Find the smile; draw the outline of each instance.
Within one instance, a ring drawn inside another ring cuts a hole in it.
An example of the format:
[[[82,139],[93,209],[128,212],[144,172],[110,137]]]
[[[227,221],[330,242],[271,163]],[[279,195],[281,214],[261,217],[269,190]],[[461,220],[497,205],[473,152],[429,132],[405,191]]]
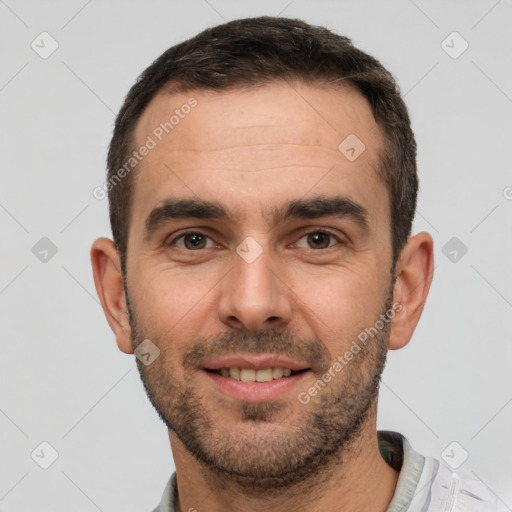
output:
[[[278,399],[285,399],[288,393],[295,397],[297,390],[304,389],[304,380],[313,375],[311,369],[292,370],[288,368],[274,367],[258,369],[235,367],[216,369],[203,369],[202,374],[208,378],[207,388],[240,402],[253,403],[274,401]]]
[[[206,370],[209,371],[214,372],[219,375],[244,382],[267,382],[291,376],[306,370],[307,369],[295,371],[288,368],[282,368],[280,367],[259,369],[257,370],[250,368],[231,367],[229,368],[224,368],[213,370]]]

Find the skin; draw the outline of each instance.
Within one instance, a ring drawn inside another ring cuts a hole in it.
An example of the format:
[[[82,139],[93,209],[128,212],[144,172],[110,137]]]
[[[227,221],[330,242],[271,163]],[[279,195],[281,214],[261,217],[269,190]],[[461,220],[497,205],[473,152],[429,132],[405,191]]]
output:
[[[120,350],[128,354],[146,337],[158,346],[162,354],[148,367],[137,362],[146,389],[167,427],[178,478],[179,502],[176,510],[219,511],[334,510],[385,511],[395,491],[398,475],[379,454],[376,426],[377,398],[375,387],[387,349],[400,349],[409,342],[423,310],[433,276],[433,239],[425,231],[410,237],[397,262],[395,280],[390,272],[392,265],[389,195],[375,168],[384,140],[366,100],[354,90],[328,88],[303,84],[276,83],[257,88],[222,92],[204,91],[156,95],[135,127],[136,146],[142,145],[149,134],[192,96],[199,103],[137,166],[130,224],[126,281],[130,299],[127,304],[119,256],[111,239],[100,238],[92,245],[91,256],[96,289]],[[221,393],[200,368],[186,365],[187,355],[235,353],[244,338],[247,350],[299,355],[312,367],[303,385],[272,402],[247,405]],[[342,195],[365,207],[369,215],[368,232],[349,218],[295,219],[273,224],[271,210],[292,199]],[[230,220],[180,219],[163,224],[149,238],[144,234],[144,221],[153,208],[169,197],[217,200],[237,214]],[[306,405],[297,400],[297,392],[307,390],[350,345],[361,331],[374,324],[392,300],[402,307],[385,329],[333,379],[323,391]],[[337,148],[348,134],[356,134],[367,148],[355,161],[349,161]],[[164,245],[187,228],[209,237],[205,247],[195,251],[183,238],[175,245]],[[261,245],[261,256],[248,264],[235,250],[248,235]],[[317,460],[307,451],[325,434],[322,445],[338,445],[337,452],[325,453]],[[328,230],[333,236],[321,248],[301,228]],[[338,437],[312,422],[327,410],[329,425],[338,432]],[[300,455],[311,456],[310,464],[301,466]]]

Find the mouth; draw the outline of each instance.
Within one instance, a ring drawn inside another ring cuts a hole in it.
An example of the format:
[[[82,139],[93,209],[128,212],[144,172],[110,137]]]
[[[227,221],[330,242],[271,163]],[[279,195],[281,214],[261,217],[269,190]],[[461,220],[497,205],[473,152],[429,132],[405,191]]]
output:
[[[228,396],[237,401],[249,402],[253,403],[258,402],[275,400],[284,398],[295,389],[297,393],[304,387],[305,379],[313,375],[312,368],[308,367],[306,363],[293,360],[279,356],[246,354],[246,355],[237,354],[225,357],[207,364],[202,373],[208,378],[208,386],[216,391]]]
[[[289,368],[275,367],[271,367],[260,369],[233,367],[225,367],[218,369],[211,369],[205,368],[206,371],[210,373],[214,373],[220,376],[244,382],[256,382],[261,383],[286,378],[300,374],[309,370],[309,368],[305,368],[300,370],[293,370]]]

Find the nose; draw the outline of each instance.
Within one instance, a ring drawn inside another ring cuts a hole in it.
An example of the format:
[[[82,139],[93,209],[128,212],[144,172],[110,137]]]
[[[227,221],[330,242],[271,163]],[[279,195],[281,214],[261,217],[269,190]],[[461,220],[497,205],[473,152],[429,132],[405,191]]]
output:
[[[220,299],[218,303],[218,312],[220,320],[231,328],[238,330],[245,330],[255,333],[272,328],[283,328],[290,323],[293,309],[292,304],[293,295],[283,272],[278,270],[267,250],[264,250],[257,259],[253,261],[247,260],[237,254],[234,255],[233,267],[220,283]]]

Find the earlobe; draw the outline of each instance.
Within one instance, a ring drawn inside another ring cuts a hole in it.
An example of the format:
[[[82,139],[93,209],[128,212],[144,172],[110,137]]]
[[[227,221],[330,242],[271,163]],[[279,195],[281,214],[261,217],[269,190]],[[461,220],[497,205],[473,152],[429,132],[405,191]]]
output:
[[[129,354],[133,353],[133,349],[131,341],[131,331],[121,268],[119,255],[113,241],[106,238],[99,238],[93,243],[90,254],[95,285],[97,293],[107,320],[116,337],[117,345],[122,352]]]
[[[433,276],[433,240],[430,234],[423,231],[409,238],[409,239],[400,256],[397,266],[397,275],[393,292],[393,301],[401,304],[401,309],[393,319],[388,344],[389,349],[394,350],[402,348],[409,342],[421,316],[429,291]]]

